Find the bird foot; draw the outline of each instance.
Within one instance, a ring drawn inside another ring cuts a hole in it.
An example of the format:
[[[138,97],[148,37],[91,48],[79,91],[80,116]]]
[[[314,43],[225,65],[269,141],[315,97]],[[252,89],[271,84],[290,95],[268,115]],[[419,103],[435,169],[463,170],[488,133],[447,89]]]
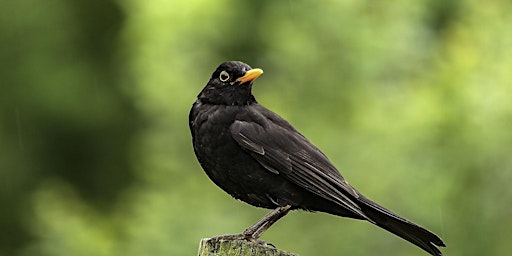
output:
[[[238,233],[240,234],[233,234],[223,235],[211,238],[213,240],[219,241],[220,240],[244,240],[257,244],[264,246],[269,246],[275,248],[275,246],[271,243],[258,239],[254,238],[251,234]]]

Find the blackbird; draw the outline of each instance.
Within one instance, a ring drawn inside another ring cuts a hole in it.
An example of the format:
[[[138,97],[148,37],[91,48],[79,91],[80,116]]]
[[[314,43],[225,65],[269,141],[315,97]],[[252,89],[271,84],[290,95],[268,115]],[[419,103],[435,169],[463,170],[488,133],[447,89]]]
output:
[[[221,236],[216,239],[243,239],[258,243],[265,243],[258,239],[271,225],[292,210],[318,211],[340,216],[368,221],[412,243],[433,255],[442,255],[437,246],[444,247],[443,241],[436,235],[423,227],[403,218],[365,197],[347,182],[324,154],[305,137],[283,118],[258,103],[252,93],[252,82],[264,72],[260,69],[253,69],[247,64],[237,61],[229,61],[222,64],[214,71],[204,89],[200,92],[189,113],[189,127],[191,131],[194,151],[200,164],[210,179],[218,186],[233,197],[254,206],[273,210],[254,225],[239,234]]]

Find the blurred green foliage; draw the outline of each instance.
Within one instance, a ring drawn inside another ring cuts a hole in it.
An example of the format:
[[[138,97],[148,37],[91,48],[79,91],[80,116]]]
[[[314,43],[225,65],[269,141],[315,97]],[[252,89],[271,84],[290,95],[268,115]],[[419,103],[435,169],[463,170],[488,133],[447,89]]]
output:
[[[325,152],[354,186],[372,199],[439,234],[447,244],[446,255],[508,255],[511,250],[512,177],[512,43],[510,1],[343,1],[205,1],[136,1],[0,0],[0,255],[195,255],[200,238],[241,231],[267,212],[232,200],[208,180],[194,158],[187,123],[188,109],[216,66],[225,60],[241,60],[266,71],[256,84],[253,91],[260,102],[289,120]],[[293,212],[263,236],[282,249],[306,255],[421,255],[421,250],[369,224],[322,214]]]

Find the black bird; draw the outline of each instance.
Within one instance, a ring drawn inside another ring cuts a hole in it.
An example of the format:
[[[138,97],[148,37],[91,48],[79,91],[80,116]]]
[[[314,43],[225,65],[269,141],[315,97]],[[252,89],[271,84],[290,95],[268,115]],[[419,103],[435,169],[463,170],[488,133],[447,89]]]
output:
[[[346,181],[325,155],[283,118],[259,104],[251,92],[253,81],[264,72],[260,69],[253,69],[247,64],[236,61],[230,61],[221,64],[213,73],[210,79],[193,104],[189,116],[189,125],[191,132],[194,151],[201,166],[212,181],[230,195],[251,205],[274,210],[240,234],[221,236],[217,239],[245,239],[253,242],[264,243],[258,239],[265,230],[291,210],[299,209],[324,212],[335,215],[368,221],[412,243],[433,255],[442,255],[437,246],[445,247],[444,243],[438,236],[424,228],[399,216],[362,195]]]

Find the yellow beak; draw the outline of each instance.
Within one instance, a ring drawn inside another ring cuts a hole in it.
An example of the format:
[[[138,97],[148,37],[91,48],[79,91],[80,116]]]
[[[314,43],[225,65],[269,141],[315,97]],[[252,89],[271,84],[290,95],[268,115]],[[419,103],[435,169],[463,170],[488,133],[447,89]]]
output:
[[[253,81],[260,76],[263,72],[263,70],[258,68],[254,68],[256,69],[252,69],[246,72],[244,76],[240,77],[237,79],[235,80],[237,81],[241,84],[243,84],[247,82],[251,82]]]

